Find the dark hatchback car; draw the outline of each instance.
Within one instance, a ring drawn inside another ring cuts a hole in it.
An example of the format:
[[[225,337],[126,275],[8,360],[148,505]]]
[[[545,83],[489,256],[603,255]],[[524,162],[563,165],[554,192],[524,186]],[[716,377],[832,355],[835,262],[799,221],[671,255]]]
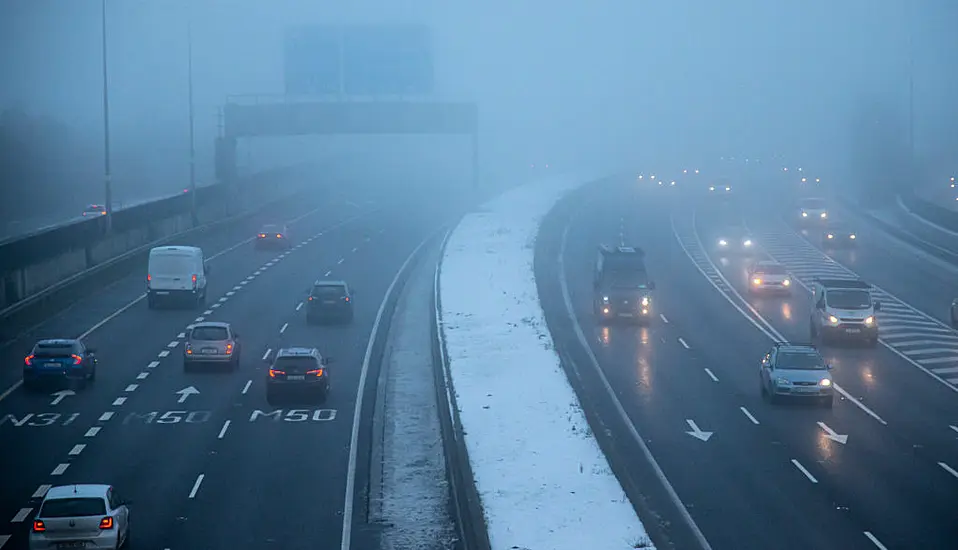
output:
[[[831,224],[822,234],[822,245],[826,248],[849,248],[854,247],[857,243],[858,236],[854,230],[842,224]]]
[[[23,384],[25,389],[30,390],[36,389],[45,382],[58,383],[71,380],[79,380],[83,385],[95,379],[97,362],[94,350],[85,346],[81,341],[74,339],[46,339],[38,342],[24,361],[23,372]]]
[[[273,404],[282,396],[291,396],[297,394],[308,394],[315,395],[321,401],[326,401],[330,388],[330,378],[328,367],[331,360],[322,356],[317,348],[282,348],[276,353],[275,357],[268,370],[266,380],[266,398],[268,403]]]
[[[309,324],[326,321],[349,323],[354,319],[352,292],[345,281],[332,281],[318,280],[312,285],[306,304],[306,319]]]
[[[256,249],[285,248],[289,248],[291,245],[289,238],[287,227],[283,225],[274,225],[264,225],[257,234],[255,243]]]

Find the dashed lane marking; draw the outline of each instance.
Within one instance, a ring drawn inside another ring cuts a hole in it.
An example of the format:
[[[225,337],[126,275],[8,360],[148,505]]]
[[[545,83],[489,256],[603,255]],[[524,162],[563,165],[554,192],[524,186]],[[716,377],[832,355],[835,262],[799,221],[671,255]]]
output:
[[[243,394],[247,394],[248,391],[253,381],[252,380],[248,380],[244,386],[244,387],[241,392]]]
[[[665,323],[669,323],[669,322],[665,315],[663,314],[659,314],[661,320]]]
[[[719,382],[719,380],[715,374],[708,368],[704,368],[704,370],[709,377],[715,382]]]
[[[262,357],[263,362],[264,361],[268,360],[270,355],[272,351],[270,347],[269,349],[267,349]]]
[[[228,429],[231,422],[230,420],[226,420],[223,425],[217,437],[219,439],[223,439]]]
[[[31,498],[38,499],[43,498],[46,494],[48,490],[53,486],[49,484],[42,484],[33,493]]]
[[[69,463],[60,463],[53,470],[50,475],[55,476],[59,476],[63,474],[69,467]]]
[[[10,535],[0,535],[0,549],[2,549],[12,536]]]
[[[189,494],[188,499],[194,499],[200,487],[205,476],[205,474],[199,474]]]
[[[172,349],[177,347],[179,345],[179,341],[175,340],[173,341],[171,341],[166,347]]]
[[[208,309],[204,311],[203,314],[208,316],[209,315],[210,315],[214,312],[210,309]]]
[[[143,380],[147,378],[149,376],[149,372],[142,372],[137,375],[137,380]]]
[[[213,309],[219,308],[221,305],[220,303],[216,303],[211,306],[212,310]]]
[[[182,339],[186,337],[185,332],[182,332],[177,335],[178,340],[179,339]]]
[[[101,429],[102,428],[98,426],[94,426],[94,427],[89,428],[85,434],[84,433],[84,437],[94,437],[98,434]]]
[[[958,471],[957,471],[947,464],[943,462],[938,462],[938,465],[943,469],[953,476],[953,477],[958,478]]]
[[[343,263],[345,259],[344,258],[340,258],[337,262],[337,266],[338,265]]]
[[[102,413],[98,420],[100,422],[104,422],[108,421],[113,417],[115,413],[111,411],[107,411],[107,412]]]
[[[129,384],[125,389],[124,391],[128,393],[134,391],[138,388],[138,384]]]
[[[863,531],[864,535],[880,550],[888,550],[872,533],[868,531]]]
[[[226,294],[227,297],[231,297],[235,295],[235,291],[228,291]]]
[[[151,361],[146,367],[152,369],[157,367],[160,363],[157,361]]]
[[[158,353],[158,357],[163,358],[164,358],[170,355],[170,353],[168,350],[164,350]]]
[[[791,459],[791,461],[796,468],[804,474],[806,478],[807,478],[813,483],[818,483],[818,481],[800,462],[796,459]]]
[[[678,340],[679,343],[686,349],[690,349],[690,347],[683,338],[679,337]]]
[[[219,298],[218,303],[224,303],[229,300],[228,299],[228,298],[224,296],[224,297]]]
[[[325,277],[329,277],[331,275],[332,271],[331,270],[327,271],[324,275]]]
[[[14,516],[11,520],[11,523],[20,523],[24,521],[31,512],[32,512],[33,508],[25,507],[27,508],[21,508]]]
[[[288,327],[288,323],[284,323],[280,329],[280,331],[279,331],[281,334],[285,332]]]
[[[125,403],[127,398],[125,397],[118,397],[113,401],[112,405],[115,406],[121,406]]]
[[[759,421],[743,406],[741,406],[740,409],[743,414],[755,425],[759,425]]]
[[[295,309],[297,311],[298,311],[303,307],[303,303],[301,302],[299,303],[298,303]]]
[[[82,453],[86,446],[86,444],[77,444],[69,451],[68,455],[71,456],[77,456]]]

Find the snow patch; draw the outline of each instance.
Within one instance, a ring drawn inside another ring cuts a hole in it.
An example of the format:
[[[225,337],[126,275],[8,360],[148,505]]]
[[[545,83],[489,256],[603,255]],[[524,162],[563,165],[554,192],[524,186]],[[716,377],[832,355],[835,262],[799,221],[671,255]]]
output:
[[[557,550],[652,548],[646,532],[590,430],[576,396],[561,367],[539,303],[533,268],[535,239],[543,217],[567,193],[596,178],[578,176],[548,179],[516,188],[483,205],[480,211],[465,217],[450,236],[442,262],[440,292],[443,333],[467,450],[484,511],[493,549],[529,548]]]

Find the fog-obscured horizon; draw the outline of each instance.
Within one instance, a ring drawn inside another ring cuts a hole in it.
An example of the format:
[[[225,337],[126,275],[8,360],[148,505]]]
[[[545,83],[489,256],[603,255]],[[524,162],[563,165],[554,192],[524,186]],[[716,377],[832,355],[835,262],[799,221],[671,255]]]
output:
[[[302,0],[107,0],[110,100],[114,177],[118,198],[183,187],[188,183],[187,26],[192,21],[195,120],[198,179],[205,183],[213,179],[213,141],[218,131],[218,111],[228,96],[283,95],[283,38],[286,27],[305,24],[414,23],[429,25],[435,37],[436,98],[476,101],[480,106],[482,160],[487,173],[496,174],[533,163],[548,163],[558,169],[676,166],[734,154],[768,158],[777,155],[839,169],[864,108],[904,129],[908,114],[909,35],[914,37],[915,141],[917,155],[932,171],[958,168],[949,153],[958,150],[958,72],[954,71],[958,52],[958,3],[947,0],[880,2],[866,0],[785,2],[760,0],[569,2],[447,2],[339,3]],[[6,0],[0,4],[0,112],[20,111],[60,126],[69,155],[59,156],[56,173],[65,187],[81,184],[93,190],[102,178],[103,141],[100,2],[96,0]],[[363,164],[389,158],[407,165],[462,167],[470,161],[465,138],[390,136],[343,138],[302,137],[244,140],[237,160],[242,172],[320,158]]]

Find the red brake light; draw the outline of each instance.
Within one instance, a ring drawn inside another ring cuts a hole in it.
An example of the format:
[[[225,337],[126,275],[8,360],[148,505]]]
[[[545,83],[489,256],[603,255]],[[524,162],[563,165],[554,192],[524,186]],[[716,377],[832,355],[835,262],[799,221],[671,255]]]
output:
[[[35,519],[33,522],[33,528],[32,528],[34,532],[44,532],[45,530],[45,525],[43,521],[44,520]]]
[[[312,295],[311,297],[310,295],[308,298],[308,301],[312,301],[313,299]]]
[[[278,233],[277,235],[276,233],[276,238],[282,238],[282,235]]]
[[[321,368],[319,369],[307,371],[306,375],[307,374],[312,374],[320,378],[323,374],[323,369]]]
[[[264,238],[266,237],[265,233],[260,233],[257,237]]]
[[[101,519],[99,526],[100,529],[112,529],[114,526],[114,518],[111,516],[106,516]]]
[[[80,365],[82,361],[82,357],[74,354],[70,356],[74,359],[74,365]]]
[[[344,296],[344,301],[347,302],[351,301],[350,300],[350,299],[347,295],[345,298]]]
[[[269,375],[272,379],[278,375],[285,375],[285,372],[280,370],[274,369],[270,368],[272,369],[269,369]]]
[[[147,276],[147,281],[150,282],[151,280],[151,276],[149,273]]]
[[[197,276],[198,275],[194,274],[192,276],[192,282],[195,283],[197,282]]]
[[[233,349],[233,344],[231,343],[227,343],[226,346],[226,354],[231,354]]]
[[[33,358],[34,360],[34,355],[31,354],[26,357],[24,361],[25,361],[25,365],[30,366],[32,366]]]

